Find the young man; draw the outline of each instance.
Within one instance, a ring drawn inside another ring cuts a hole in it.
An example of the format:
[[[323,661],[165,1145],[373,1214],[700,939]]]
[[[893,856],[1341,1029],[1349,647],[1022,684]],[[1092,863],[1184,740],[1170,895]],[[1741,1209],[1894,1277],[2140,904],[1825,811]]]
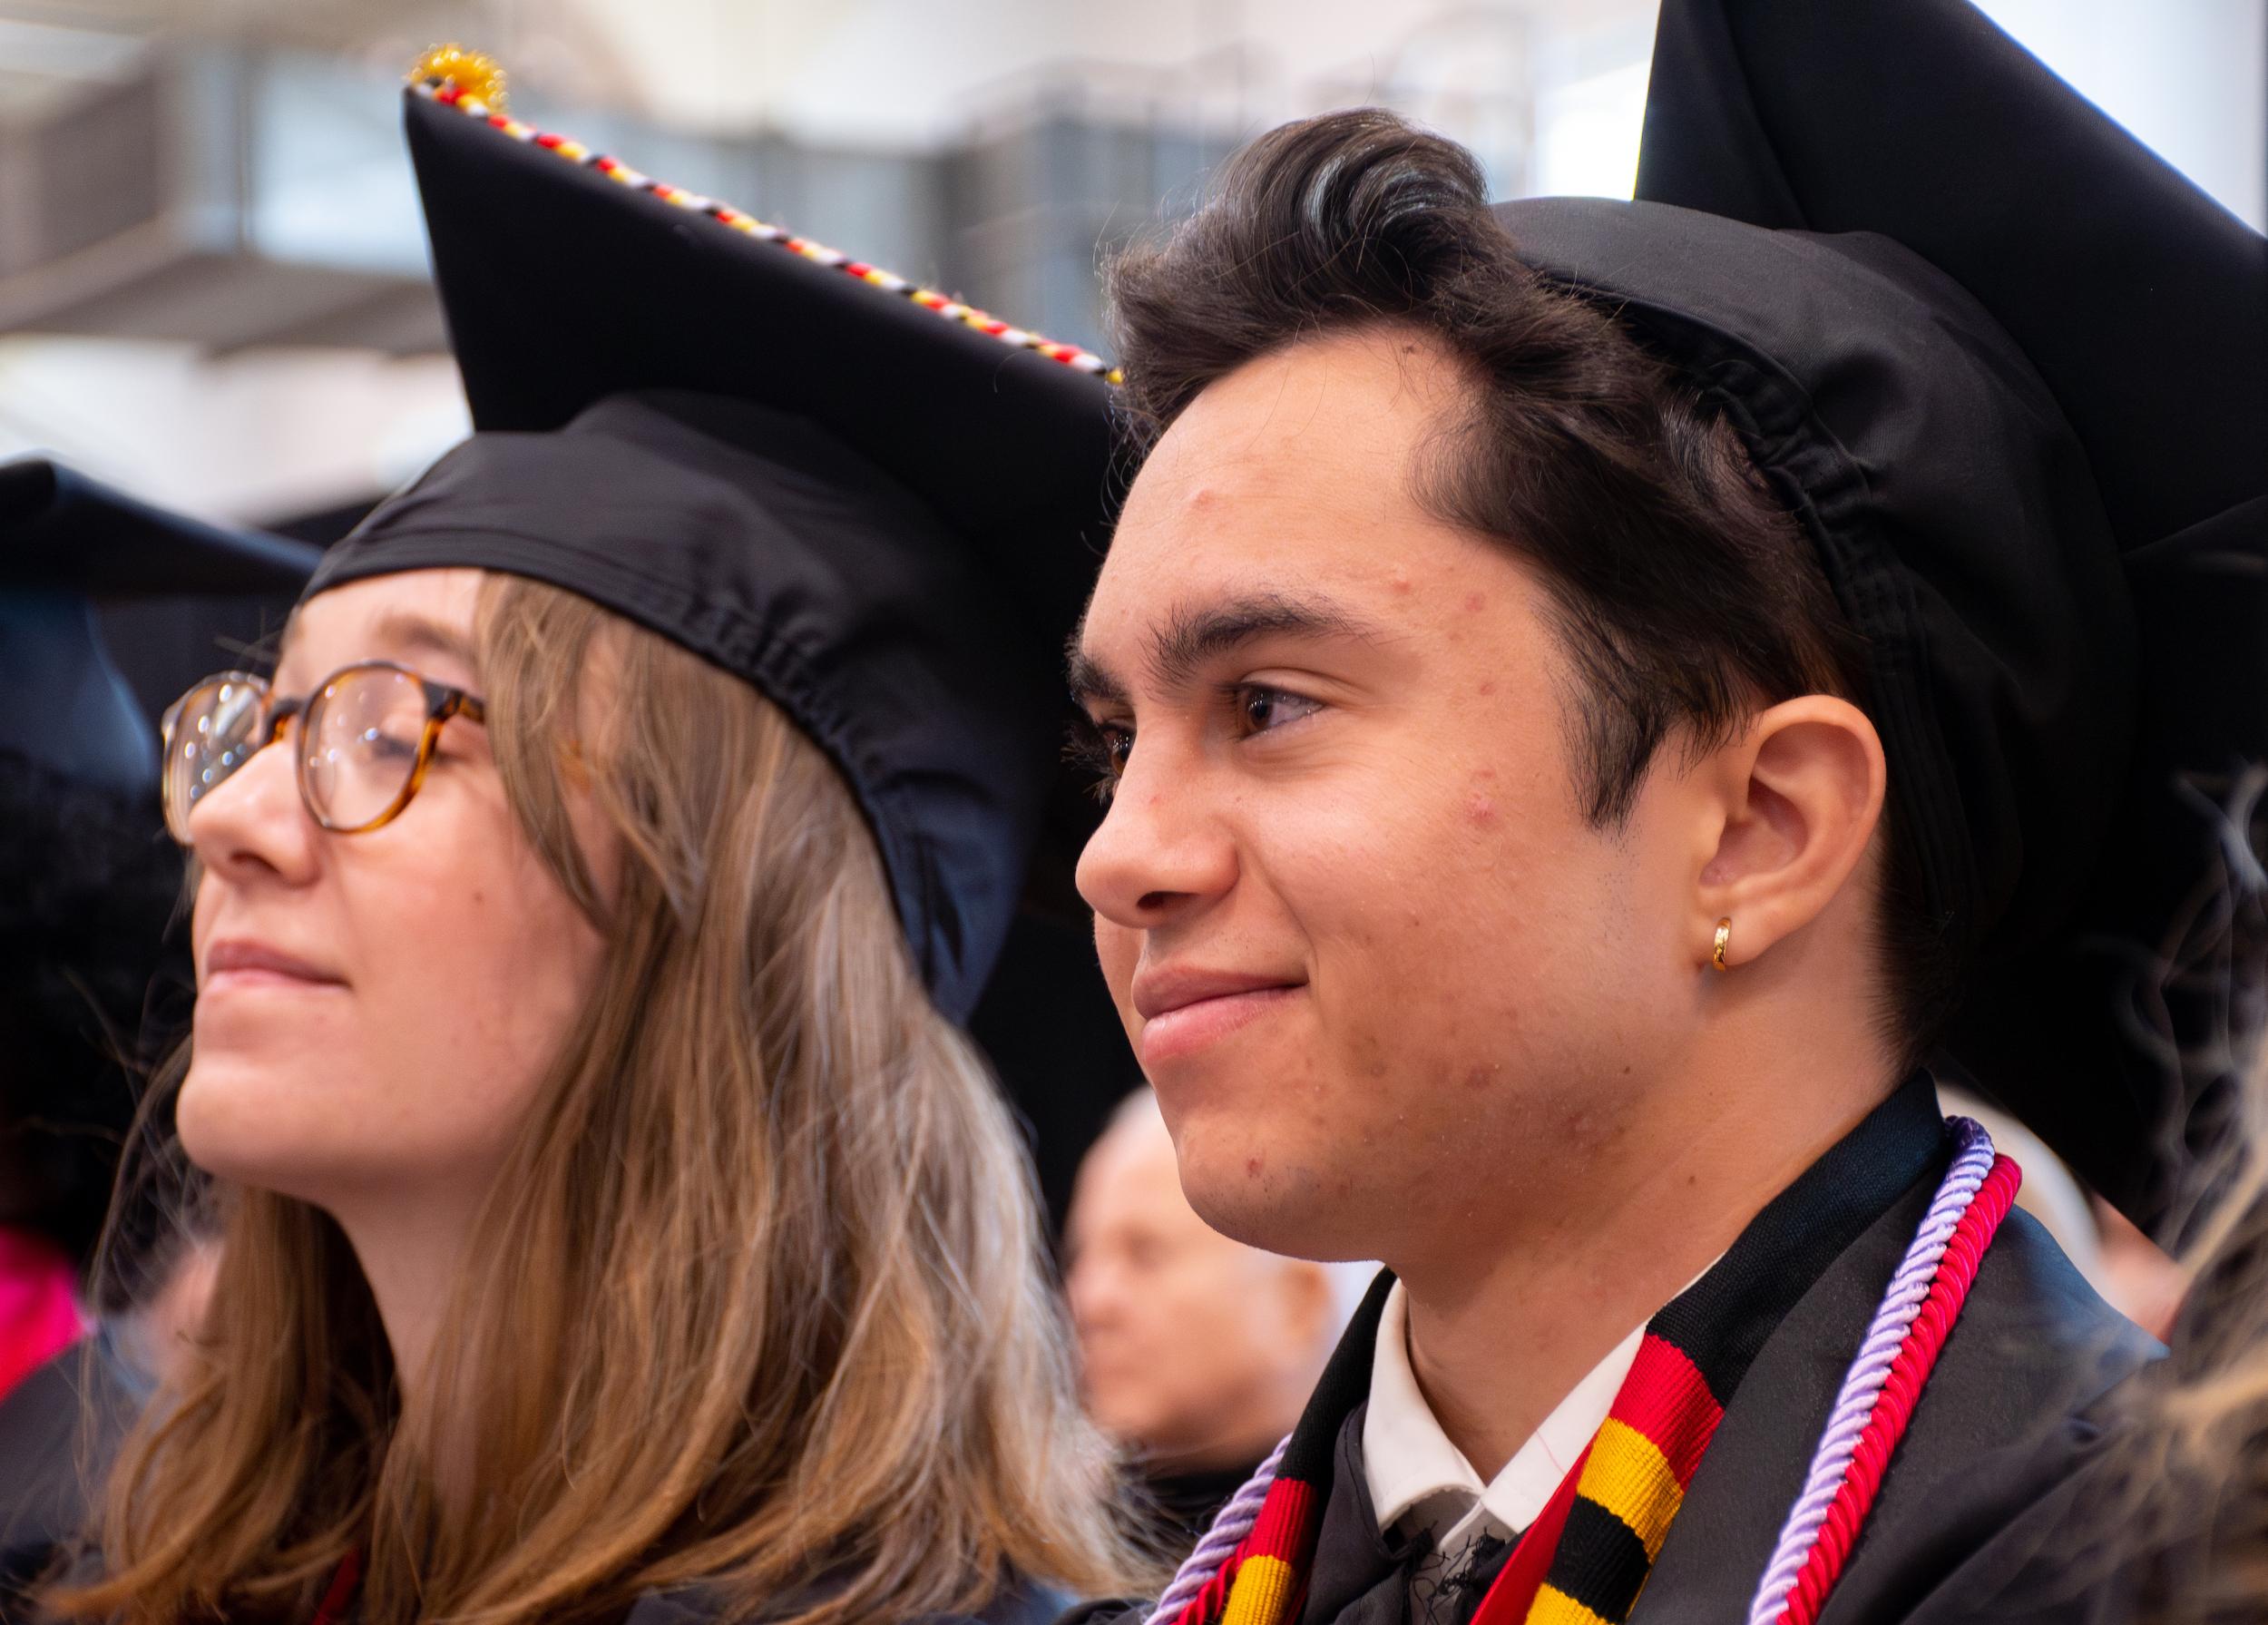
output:
[[[2153,1028],[2087,959],[2097,934],[2154,948],[2196,887],[2210,843],[2175,778],[2263,753],[2263,691],[2215,692],[2254,675],[2268,481],[2232,448],[2262,444],[2260,245],[1954,0],[1798,8],[1674,0],[1663,20],[1641,183],[1687,175],[1714,212],[1578,200],[1488,207],[1470,156],[1381,113],[1334,114],[1263,137],[1174,240],[1119,267],[1114,308],[1142,461],[1072,657],[1110,804],[1080,868],[1105,972],[1175,1137],[1184,1189],[1209,1222],[1253,1246],[1391,1267],[1316,1391],[1247,1533],[1218,1529],[1159,1609],[1181,1625],[2013,1619],[2073,1602],[2023,1574],[2066,1513],[2096,1433],[2085,1413],[2150,1353],[2009,1200],[2014,1170],[1940,1117],[1928,1061],[1950,1052],[2115,1197],[2150,1214],[2183,1086],[2133,1034],[2180,1039],[2178,995]],[[2158,415],[2196,382],[2219,384],[2215,423],[2169,452]],[[2092,260],[2038,221],[2093,188]],[[2129,318],[2174,340],[2214,328],[2227,351],[2161,344],[2143,367],[2117,327]],[[2220,642],[2204,656],[2178,626],[2209,613]],[[1973,166],[1952,186],[1932,155],[1951,148]]]

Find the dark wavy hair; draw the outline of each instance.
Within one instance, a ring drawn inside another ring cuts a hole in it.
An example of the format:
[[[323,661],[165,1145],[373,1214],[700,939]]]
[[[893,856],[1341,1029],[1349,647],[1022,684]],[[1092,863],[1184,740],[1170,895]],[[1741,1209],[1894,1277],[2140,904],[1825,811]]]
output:
[[[1811,691],[1864,700],[1860,644],[1796,520],[1773,494],[1732,426],[1605,308],[1545,285],[1521,262],[1513,239],[1489,208],[1481,168],[1463,148],[1377,109],[1359,109],[1283,125],[1230,159],[1195,215],[1159,239],[1129,249],[1109,270],[1110,318],[1125,379],[1124,416],[1136,463],[1205,387],[1256,357],[1323,333],[1387,325],[1422,334],[1464,371],[1468,410],[1417,474],[1416,498],[1436,515],[1497,540],[1539,573],[1579,683],[1573,746],[1587,815],[1603,827],[1627,817],[1647,769],[1667,742],[1698,754],[1725,740],[1756,709]],[[1914,854],[1890,825],[1881,880],[1882,1028],[1907,1063],[1918,1062],[1951,1014],[1960,967],[1939,922],[1922,910]]]

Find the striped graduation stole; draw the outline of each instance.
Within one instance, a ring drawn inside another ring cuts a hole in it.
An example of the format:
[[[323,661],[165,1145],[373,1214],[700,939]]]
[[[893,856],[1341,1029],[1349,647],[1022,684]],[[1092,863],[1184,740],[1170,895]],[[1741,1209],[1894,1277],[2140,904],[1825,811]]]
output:
[[[1852,1241],[1919,1180],[1952,1143],[1958,1154],[1876,1321],[1905,1297],[1904,1320],[1916,1319],[1909,1273],[1924,1261],[1923,1283],[1936,1275],[1955,1227],[1967,1235],[1954,1270],[1931,1290],[1949,1300],[1921,1331],[1940,1344],[2020,1176],[1970,1123],[1950,1133],[1926,1074],[1917,1075],[1763,1210],[1714,1268],[1649,1321],[1632,1367],[1590,1446],[1514,1551],[1471,1625],[1623,1625],[1637,1599],[1726,1407],[1770,1332]],[[1382,1274],[1356,1315],[1293,1434],[1216,1520],[1144,1625],[1292,1625],[1304,1601],[1341,1424],[1366,1395],[1377,1328],[1392,1277]],[[1820,1562],[1814,1538],[1823,1521],[1813,1517],[1782,1561],[1838,1569],[1902,1426],[1902,1418],[1866,1461],[1872,1477],[1840,1524],[1828,1520],[1830,1566]],[[1909,1367],[1900,1392],[1908,1415],[1935,1350],[1917,1364],[1894,1335],[1887,1344]],[[1823,1591],[1817,1582],[1784,1615],[1774,1607],[1760,1616],[1794,1625],[1814,1616]],[[1987,1201],[1974,1202],[1982,1167],[1992,1169]]]
[[[1330,1480],[1332,1455],[1344,1417],[1366,1397],[1376,1329],[1393,1277],[1383,1271],[1351,1322],[1292,1435],[1222,1512],[1148,1620],[1145,1625],[1287,1625],[1300,1605]],[[1248,1504],[1265,1479],[1265,1495],[1255,1513]]]
[[[1598,1434],[1547,1512],[1531,1528],[1478,1611],[1472,1625],[1618,1625],[1634,1601],[1723,1414],[1723,1405],[1696,1354],[1675,1340],[1682,1321],[1666,1310],[1650,1324],[1633,1366]],[[1366,1395],[1371,1354],[1389,1279],[1381,1277],[1283,1454],[1251,1527],[1192,1597],[1151,1617],[1176,1625],[1289,1625],[1304,1599],[1340,1422]],[[1539,1557],[1549,1557],[1549,1571],[1520,1584],[1522,1564],[1540,1567]],[[1728,1369],[1719,1378],[1728,1397],[1738,1373]]]
[[[1650,1326],[1629,1373],[1573,1479],[1576,1486],[1548,1570],[1524,1616],[1529,1625],[1620,1625],[1635,1603],[1725,1411],[1715,1386],[1695,1356]],[[1498,1625],[1485,1601],[1474,1625]]]
[[[1979,1266],[2020,1185],[2021,1171],[1973,1121],[1952,1119],[1954,1158],[1845,1377],[1807,1480],[1751,1606],[1751,1625],[1810,1625],[1833,1589]],[[1637,1600],[1696,1469],[1759,1343],[1741,1331],[1744,1317],[1708,1317],[1694,1313],[1706,1279],[1650,1322],[1631,1372],[1577,1470],[1562,1528],[1553,1529],[1549,1512],[1528,1533],[1552,1545],[1549,1569],[1524,1614],[1524,1625],[1623,1625]],[[1509,1625],[1526,1590],[1515,1587],[1493,1614],[1487,1597],[1472,1625]]]

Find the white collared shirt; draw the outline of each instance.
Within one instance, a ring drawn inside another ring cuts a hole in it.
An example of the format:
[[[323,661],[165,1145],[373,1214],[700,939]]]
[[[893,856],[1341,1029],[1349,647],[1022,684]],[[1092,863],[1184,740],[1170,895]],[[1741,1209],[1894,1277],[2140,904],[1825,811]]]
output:
[[[1432,1575],[1456,1569],[1481,1535],[1510,1542],[1534,1522],[1604,1421],[1637,1355],[1645,1328],[1641,1323],[1578,1383],[1487,1484],[1442,1431],[1418,1386],[1408,1355],[1406,1294],[1399,1280],[1390,1288],[1378,1330],[1363,1441],[1366,1483],[1382,1532],[1398,1528],[1407,1536],[1431,1532],[1438,1560],[1426,1564]]]

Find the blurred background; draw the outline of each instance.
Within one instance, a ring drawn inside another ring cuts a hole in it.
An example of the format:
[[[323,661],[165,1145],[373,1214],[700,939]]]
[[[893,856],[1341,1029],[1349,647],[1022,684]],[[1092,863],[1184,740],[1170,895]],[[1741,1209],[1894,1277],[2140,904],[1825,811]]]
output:
[[[208,517],[327,535],[465,431],[399,138],[396,83],[423,48],[456,40],[503,64],[516,115],[1065,339],[1100,348],[1097,264],[1117,241],[1190,201],[1209,166],[1240,140],[1285,118],[1359,101],[1390,104],[1466,142],[1483,159],[1499,193],[1629,191],[1655,15],[1647,0],[0,0],[0,456],[45,449],[143,496]],[[1998,24],[2253,226],[2268,220],[2268,0],[1985,0]]]

